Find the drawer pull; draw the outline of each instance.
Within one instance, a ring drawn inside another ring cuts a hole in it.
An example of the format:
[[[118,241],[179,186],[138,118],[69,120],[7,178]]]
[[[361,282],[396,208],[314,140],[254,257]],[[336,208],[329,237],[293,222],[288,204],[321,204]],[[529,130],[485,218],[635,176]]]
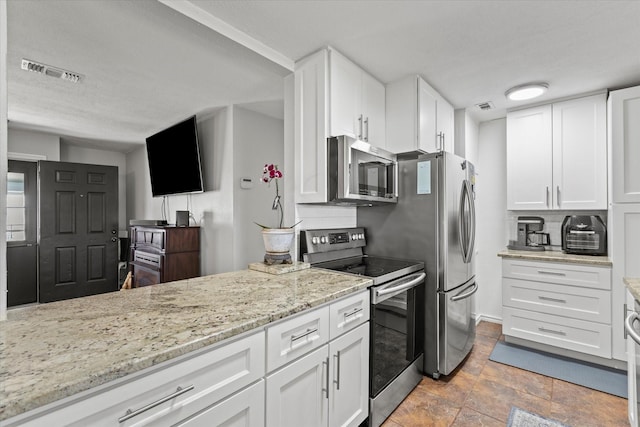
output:
[[[303,338],[307,337],[312,334],[318,332],[318,328],[312,328],[314,329],[308,328],[305,332],[299,335],[291,335],[291,342],[292,344],[296,341]]]
[[[363,308],[359,307],[361,308],[356,308],[354,309],[350,312],[345,312],[344,314],[344,318],[345,322],[349,322],[355,320],[361,316],[354,316],[357,314],[362,312],[363,310]]]
[[[337,368],[337,372],[336,376],[338,378],[333,381],[336,385],[336,389],[339,390],[340,390],[340,369],[341,355],[341,351],[337,351],[337,354],[333,356],[337,359],[337,364],[336,362]]]
[[[538,327],[539,331],[546,333],[550,333],[558,335],[566,336],[567,335],[566,332],[549,329],[542,327]]]
[[[194,389],[194,385],[190,385],[184,388],[177,386],[177,390],[173,393],[160,399],[145,406],[136,410],[128,409],[124,415],[118,419],[118,423],[122,423],[147,411],[153,408],[177,397],[190,391]]]
[[[563,303],[563,304],[567,303],[567,301],[562,299],[549,297],[543,296],[538,296],[539,299],[542,300],[554,302]]]
[[[554,272],[550,271],[538,270],[538,273],[541,274],[551,275],[558,276],[566,276],[566,274],[561,272]]]

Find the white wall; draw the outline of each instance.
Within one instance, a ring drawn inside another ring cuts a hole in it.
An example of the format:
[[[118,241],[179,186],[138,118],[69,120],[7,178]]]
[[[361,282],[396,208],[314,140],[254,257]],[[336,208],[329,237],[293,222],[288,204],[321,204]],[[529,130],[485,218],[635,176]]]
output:
[[[279,180],[278,185],[282,205],[286,206],[285,181],[293,179],[293,170],[284,170],[284,121],[241,108],[234,107],[234,138],[233,142],[234,156],[234,180],[233,184],[234,198],[234,243],[235,256],[234,269],[245,269],[250,262],[262,261],[264,257],[264,248],[260,228],[254,222],[273,227],[279,226],[279,216],[277,211],[270,209],[276,194],[275,180],[268,184],[261,182],[262,171],[265,164],[275,164],[283,173],[283,178]],[[240,189],[240,181],[242,177],[252,179],[253,189]],[[284,223],[284,226],[291,226],[291,223]]]
[[[201,194],[168,196],[168,222],[175,223],[175,210],[190,210],[193,216],[192,224],[201,226],[201,274],[206,275],[247,268],[248,263],[263,259],[264,252],[260,229],[254,222],[264,222],[275,225],[275,216],[270,207],[276,190],[259,182],[265,162],[284,164],[283,121],[237,107],[228,107],[209,117],[198,120],[198,130],[201,147],[202,165],[206,191]],[[127,155],[127,219],[162,219],[162,198],[152,198],[145,146]],[[251,177],[254,182],[253,190],[240,189],[240,177]],[[285,181],[288,175],[284,169]]]
[[[497,257],[497,253],[506,248],[508,238],[507,229],[508,224],[506,206],[506,118],[480,123],[478,138],[478,152],[476,189],[477,193],[476,205],[477,213],[477,233],[476,237],[477,247],[476,270],[477,280],[480,287],[476,299],[476,313],[487,319],[502,320],[501,258]]]
[[[67,144],[61,140],[59,157],[60,161],[118,167],[118,190],[119,214],[118,218],[120,230],[127,230],[126,205],[126,155],[123,153],[111,151],[88,148]]]
[[[478,137],[479,127],[478,123],[469,113],[466,109],[455,110],[455,136],[454,153],[468,160],[472,163],[477,166],[478,160]]]
[[[34,131],[18,129],[9,129],[8,136],[8,146],[7,151],[18,155],[23,154],[41,157],[43,156],[50,161],[60,161],[60,137],[52,134]],[[15,159],[22,156],[14,157]]]

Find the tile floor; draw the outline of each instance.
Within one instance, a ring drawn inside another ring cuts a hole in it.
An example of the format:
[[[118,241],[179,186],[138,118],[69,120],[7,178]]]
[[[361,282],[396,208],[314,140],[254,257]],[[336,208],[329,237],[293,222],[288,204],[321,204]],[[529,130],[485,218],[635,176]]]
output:
[[[627,400],[562,381],[488,360],[493,347],[501,337],[501,325],[482,321],[478,326],[474,348],[462,367],[452,374],[437,381],[426,377],[384,423],[382,427],[471,426],[505,427],[512,405],[561,422],[573,427],[606,427],[629,426],[627,418]]]

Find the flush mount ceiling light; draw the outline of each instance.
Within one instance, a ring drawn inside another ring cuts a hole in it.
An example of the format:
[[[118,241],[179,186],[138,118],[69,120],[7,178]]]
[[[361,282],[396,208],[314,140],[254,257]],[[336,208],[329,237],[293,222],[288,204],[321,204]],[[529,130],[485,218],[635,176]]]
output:
[[[83,77],[81,74],[66,70],[44,64],[23,58],[21,62],[21,68],[26,71],[29,71],[47,75],[55,78],[59,78],[74,83],[78,83]]]
[[[505,92],[505,96],[510,100],[515,101],[519,101],[532,99],[541,95],[546,92],[549,86],[547,83],[539,82],[541,83],[529,83],[516,86],[511,88]]]

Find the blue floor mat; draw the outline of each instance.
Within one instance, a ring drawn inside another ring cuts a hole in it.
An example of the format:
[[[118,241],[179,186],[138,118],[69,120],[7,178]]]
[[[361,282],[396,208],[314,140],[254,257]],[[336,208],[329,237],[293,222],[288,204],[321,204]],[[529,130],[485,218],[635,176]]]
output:
[[[498,341],[489,358],[490,360],[558,379],[621,397],[627,399],[627,376],[626,372],[573,359]]]

